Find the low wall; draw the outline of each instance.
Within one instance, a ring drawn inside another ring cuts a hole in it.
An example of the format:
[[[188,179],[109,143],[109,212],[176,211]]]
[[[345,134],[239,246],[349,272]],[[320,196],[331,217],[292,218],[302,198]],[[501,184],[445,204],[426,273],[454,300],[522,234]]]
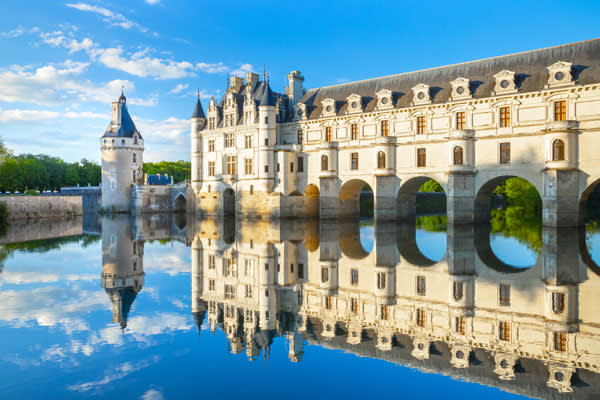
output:
[[[130,208],[131,214],[159,213],[168,212],[174,212],[171,197],[171,186],[167,185],[137,185],[132,188],[131,197]]]
[[[8,220],[32,219],[45,218],[57,218],[83,215],[82,202],[82,198],[74,196],[0,196],[0,202],[6,203],[8,212]]]
[[[13,221],[7,225],[5,233],[0,238],[0,244],[17,243],[29,241],[64,237],[78,235],[82,235],[82,216],[77,217],[56,219],[49,218],[41,219],[35,221],[21,220],[17,220]]]
[[[102,194],[101,187],[97,186],[95,187],[66,187],[62,188],[60,192],[55,195],[62,196],[81,196],[82,200],[82,207],[85,214],[91,213],[95,213],[99,212],[101,205],[101,200]]]

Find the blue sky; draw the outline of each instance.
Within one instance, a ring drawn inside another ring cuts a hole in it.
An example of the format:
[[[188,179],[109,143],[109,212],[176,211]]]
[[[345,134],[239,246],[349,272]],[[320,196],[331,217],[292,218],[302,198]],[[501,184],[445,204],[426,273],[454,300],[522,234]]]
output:
[[[242,74],[250,70],[261,73],[266,64],[274,90],[283,91],[288,71],[299,68],[305,77],[305,86],[310,88],[494,56],[599,37],[600,1],[581,1],[572,6],[564,2],[465,2],[369,1],[312,2],[140,0],[122,1],[104,0],[66,1],[31,0],[3,2],[0,24],[0,136],[14,152],[48,153],[72,161],[84,158],[99,160],[98,140],[110,121],[110,102],[119,96],[121,86],[125,86],[130,112],[146,141],[145,161],[189,159],[189,135],[188,120],[193,108],[196,90],[200,89],[205,107],[211,95],[222,96],[227,74]]]

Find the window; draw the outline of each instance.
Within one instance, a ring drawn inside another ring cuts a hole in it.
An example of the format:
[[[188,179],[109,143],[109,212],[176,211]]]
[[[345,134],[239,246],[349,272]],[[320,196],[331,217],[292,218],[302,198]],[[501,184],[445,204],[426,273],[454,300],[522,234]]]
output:
[[[134,152],[132,155],[132,161],[135,165],[136,161],[136,155]]]
[[[418,149],[417,150],[417,167],[425,167],[426,165],[426,149],[424,148],[420,148]]]
[[[224,286],[225,292],[225,299],[229,299],[230,300],[235,299],[236,295],[235,294],[235,286],[233,285],[226,285]]]
[[[294,162],[290,163],[290,172],[293,173],[294,171],[294,163],[292,163]]]
[[[266,289],[265,292],[265,297],[269,297],[269,289]]]
[[[463,148],[460,146],[455,146],[453,152],[453,161],[454,165],[463,165]]]
[[[325,139],[328,143],[329,142],[332,140],[332,127],[326,127],[325,130]]]
[[[420,327],[425,327],[425,323],[426,319],[425,314],[425,310],[419,308],[417,309],[416,310],[416,324]]]
[[[358,312],[358,300],[355,298],[351,298],[350,300],[351,312],[355,314],[359,313]]]
[[[563,312],[564,310],[565,302],[565,298],[564,293],[554,292],[552,292],[552,309],[555,314],[559,314]]]
[[[564,143],[561,139],[557,139],[553,141],[552,152],[552,160],[555,161],[563,161],[565,158],[565,148]]]
[[[245,174],[248,175],[252,174],[253,172],[253,159],[246,159],[244,160],[245,166]]]
[[[304,279],[304,265],[302,264],[298,264],[298,278],[300,279]]]
[[[269,269],[269,264],[267,263],[265,263],[265,271],[268,271]]]
[[[328,282],[329,278],[329,269],[324,267],[322,268],[321,269],[321,277],[322,283],[324,283]]]
[[[215,290],[215,281],[214,279],[210,279],[209,282],[209,291],[214,292]]]
[[[226,156],[225,161],[226,159],[226,174],[229,175],[235,175],[236,173],[236,156],[230,155],[231,156]]]
[[[386,156],[384,152],[383,151],[379,151],[377,155],[377,168],[386,168]]]
[[[389,121],[387,120],[383,120],[380,122],[381,130],[381,136],[388,136],[389,134]]]
[[[294,264],[290,264],[290,274],[293,274],[294,272]]]
[[[248,259],[245,260],[245,264],[244,275],[250,277],[251,277],[254,275],[253,266],[253,261]]]
[[[208,164],[208,175],[211,176],[215,176],[215,162],[213,161],[209,161]]]
[[[383,290],[386,286],[386,274],[383,272],[378,272],[377,275],[377,289]]]
[[[355,124],[351,124],[351,140],[357,140],[358,138],[358,124],[354,123]]]
[[[509,322],[506,322],[502,321],[500,322],[499,323],[499,339],[505,341],[510,341],[510,333],[511,327]]]
[[[264,168],[264,172],[266,173],[270,172],[269,171],[268,165],[265,165]]]
[[[299,129],[297,132],[297,144],[299,144],[303,143],[303,133],[302,129]]]
[[[233,133],[225,133],[224,138],[225,136],[225,146],[226,148],[235,146],[234,145],[234,138]]]
[[[209,264],[208,268],[211,269],[215,269],[216,263],[216,256],[214,255],[209,255],[208,258],[208,264]]]
[[[264,119],[264,123],[267,124],[269,123],[269,120],[267,115]]]
[[[510,164],[510,143],[500,143],[500,164]]]
[[[225,115],[225,127],[232,126],[233,126],[233,121],[234,115],[232,114],[229,114]]]
[[[416,278],[417,294],[423,296],[426,294],[426,280],[424,276],[417,276]]]
[[[225,277],[229,277],[229,276],[233,277],[237,276],[237,266],[232,258],[227,258],[223,259],[223,274]]]
[[[418,116],[417,119],[417,127],[416,132],[417,134],[421,134],[425,133],[425,116]]]
[[[212,129],[211,130],[216,128],[216,117],[209,117],[208,120],[208,129]]]
[[[246,125],[249,124],[251,124],[252,120],[251,116],[252,114],[252,112],[250,111],[245,111],[244,114],[244,120]]]
[[[456,317],[455,320],[455,332],[461,334],[461,335],[465,335],[465,331],[466,331],[465,326],[465,324],[466,326],[464,317]]]
[[[354,286],[358,285],[359,276],[359,272],[358,269],[353,268],[352,270],[351,268],[351,284]]]
[[[267,146],[268,146],[269,142],[268,138],[265,138],[264,141],[264,145]]]
[[[554,349],[555,351],[564,352],[567,350],[567,334],[564,332],[554,332]]]
[[[298,157],[297,158],[297,172],[299,173],[303,173],[304,171],[304,165],[303,158],[304,157],[300,156]]]
[[[500,284],[499,287],[499,304],[502,306],[510,306],[510,285],[504,284]]]
[[[358,154],[357,152],[353,152],[352,154],[351,152],[351,170],[358,170]]]
[[[245,138],[245,148],[247,149],[252,148],[252,136],[250,135],[246,135]]]
[[[381,305],[380,308],[380,319],[383,320],[388,320],[389,318],[389,307],[386,305]]]
[[[456,113],[456,128],[457,130],[461,130],[465,129],[465,120],[466,122],[465,112],[463,111]]]
[[[245,297],[248,298],[252,298],[253,290],[252,286],[248,285],[245,285]]]
[[[134,136],[134,144],[136,144],[137,146],[138,142],[138,137],[137,136],[138,135]]]
[[[251,195],[254,194],[254,185],[250,185],[250,193]],[[251,247],[252,249],[252,246]]]
[[[566,120],[566,100],[559,100],[561,101],[556,101],[554,104],[554,120],[557,121],[562,121]]]
[[[328,169],[328,158],[326,155],[322,155],[321,160],[321,171],[327,171]]]
[[[208,151],[210,152],[214,152],[215,150],[215,140],[209,140],[208,143]]]
[[[280,163],[277,163],[276,168],[276,172],[278,172],[279,174],[280,170]]]
[[[500,127],[509,127],[511,123],[510,119],[511,117],[510,111],[510,107],[501,107],[499,111],[499,117]]]
[[[325,303],[326,309],[331,310],[332,308],[332,297],[330,296],[326,296],[325,299]]]
[[[454,282],[453,287],[453,297],[455,300],[456,301],[460,301],[463,297],[463,282]]]

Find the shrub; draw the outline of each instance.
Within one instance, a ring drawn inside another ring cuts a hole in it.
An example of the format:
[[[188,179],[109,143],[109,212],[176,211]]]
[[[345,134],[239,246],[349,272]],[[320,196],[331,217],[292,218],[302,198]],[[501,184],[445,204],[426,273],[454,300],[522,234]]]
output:
[[[37,196],[40,194],[35,190],[29,189],[24,192],[24,195],[31,196]]]

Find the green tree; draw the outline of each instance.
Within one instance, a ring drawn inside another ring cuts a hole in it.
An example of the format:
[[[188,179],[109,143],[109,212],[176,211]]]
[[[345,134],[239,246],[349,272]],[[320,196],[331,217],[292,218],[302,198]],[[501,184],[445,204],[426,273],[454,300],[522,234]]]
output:
[[[79,174],[79,164],[77,163],[71,163],[73,164],[68,164],[66,167],[64,185],[67,186],[75,186],[79,183],[80,179]]]
[[[24,189],[23,171],[20,163],[17,159],[11,158],[7,158],[4,162],[0,167],[0,189],[3,193],[9,191],[13,193],[20,190]]]
[[[144,173],[151,174],[167,174],[173,177],[175,183],[184,181],[186,179],[191,179],[191,163],[187,161],[180,160],[178,161],[162,161],[155,163],[144,163],[143,168]]]

